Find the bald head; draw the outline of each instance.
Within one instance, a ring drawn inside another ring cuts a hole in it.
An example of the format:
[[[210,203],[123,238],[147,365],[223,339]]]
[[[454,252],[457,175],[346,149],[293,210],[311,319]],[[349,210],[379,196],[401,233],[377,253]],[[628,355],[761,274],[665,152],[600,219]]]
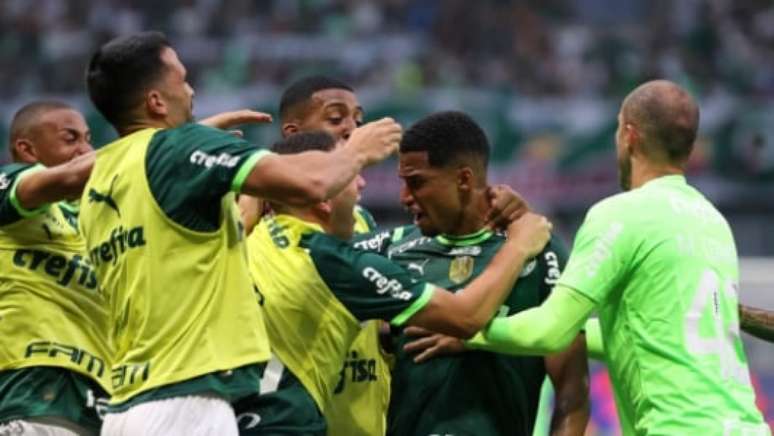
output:
[[[633,126],[639,134],[644,152],[654,159],[664,160],[673,164],[682,164],[687,160],[692,150],[696,137],[699,121],[699,109],[693,98],[683,89],[673,82],[662,80],[656,80],[645,83],[634,90],[625,98],[621,110],[622,122]]]
[[[11,123],[10,130],[9,146],[11,155],[14,160],[18,160],[15,144],[17,140],[34,136],[37,132],[36,129],[40,126],[43,115],[51,111],[65,109],[70,110],[74,109],[67,104],[59,101],[49,100],[42,100],[29,103],[18,110],[15,114]]]
[[[13,118],[10,128],[9,149],[14,162],[40,163],[46,166],[52,166],[64,163],[79,155],[86,153],[92,150],[89,130],[81,113],[69,105],[59,101],[41,100],[27,104],[17,111]]]

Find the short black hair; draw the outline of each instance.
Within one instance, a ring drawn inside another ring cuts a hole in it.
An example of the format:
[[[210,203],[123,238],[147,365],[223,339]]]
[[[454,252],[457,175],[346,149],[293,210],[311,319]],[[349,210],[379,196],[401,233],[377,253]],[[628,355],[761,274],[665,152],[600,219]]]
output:
[[[334,137],[328,133],[323,131],[312,131],[308,132],[296,133],[274,143],[270,149],[277,154],[296,154],[311,150],[330,151],[334,149],[336,145],[336,141]]]
[[[287,119],[291,112],[301,105],[305,104],[311,97],[315,93],[322,90],[335,89],[341,89],[354,92],[354,89],[342,81],[324,76],[316,75],[306,77],[293,82],[282,94],[279,107],[280,118],[283,120]]]
[[[49,111],[65,109],[70,110],[75,110],[72,106],[64,102],[56,100],[35,100],[21,107],[14,115],[10,125],[9,140],[9,151],[14,161],[18,160],[18,156],[16,152],[15,145],[16,140],[29,134],[31,128],[35,126],[40,120],[40,116]]]
[[[434,167],[446,167],[452,164],[464,163],[471,164],[470,159],[477,159],[486,171],[490,152],[488,139],[479,125],[468,115],[459,111],[443,111],[432,114],[421,119],[414,124],[404,133],[400,146],[400,152],[428,152],[428,163]]]
[[[86,77],[88,92],[91,100],[102,115],[118,130],[130,121],[131,112],[141,101],[143,93],[161,76],[166,67],[161,58],[161,52],[166,47],[172,47],[163,32],[147,31],[126,36],[118,37],[101,46],[91,58],[87,70]]]

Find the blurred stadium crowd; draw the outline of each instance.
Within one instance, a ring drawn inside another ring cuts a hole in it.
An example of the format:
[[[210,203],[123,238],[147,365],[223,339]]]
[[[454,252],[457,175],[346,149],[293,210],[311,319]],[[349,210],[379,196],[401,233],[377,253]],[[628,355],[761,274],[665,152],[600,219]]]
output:
[[[117,35],[152,28],[167,32],[185,62],[197,94],[195,109],[200,116],[235,107],[254,107],[274,113],[281,88],[299,76],[317,72],[340,78],[356,86],[369,119],[388,114],[408,124],[431,111],[463,107],[483,124],[493,144],[495,177],[520,189],[532,202],[559,217],[560,228],[569,239],[587,205],[616,190],[612,143],[618,101],[637,84],[654,77],[666,77],[681,83],[700,98],[703,120],[690,171],[698,184],[736,225],[742,255],[774,254],[774,236],[765,231],[774,203],[759,201],[774,195],[774,54],[774,5],[764,0],[616,1],[612,0],[482,1],[472,7],[464,0],[395,0],[373,1],[337,0],[179,0],[162,2],[146,0],[7,0],[0,2],[0,81],[14,85],[0,88],[0,117],[6,126],[11,114],[32,96],[48,95],[63,98],[85,110],[97,147],[113,138],[115,133],[93,110],[84,97],[83,73],[89,54],[101,43]],[[395,221],[401,212],[394,207],[398,186],[391,165],[371,170],[367,175],[380,190],[366,190],[366,204]],[[266,145],[278,137],[274,128],[248,129],[250,139]]]

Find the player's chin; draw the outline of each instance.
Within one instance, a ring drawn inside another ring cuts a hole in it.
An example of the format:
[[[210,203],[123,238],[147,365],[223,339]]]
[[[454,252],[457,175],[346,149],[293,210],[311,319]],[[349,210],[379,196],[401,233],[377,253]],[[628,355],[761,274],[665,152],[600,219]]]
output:
[[[414,223],[420,230],[423,236],[432,237],[436,236],[440,233],[438,229],[434,226],[426,216],[420,216],[414,218]]]

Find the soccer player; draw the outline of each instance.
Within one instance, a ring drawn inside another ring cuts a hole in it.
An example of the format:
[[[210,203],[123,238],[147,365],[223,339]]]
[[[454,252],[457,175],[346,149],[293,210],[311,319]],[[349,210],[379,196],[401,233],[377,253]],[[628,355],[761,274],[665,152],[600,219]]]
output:
[[[263,366],[270,354],[261,312],[256,310],[254,288],[247,269],[242,230],[232,193],[240,192],[298,206],[324,201],[348,186],[364,166],[380,161],[394,151],[401,136],[401,127],[389,118],[374,122],[354,132],[347,144],[330,153],[312,152],[291,156],[277,156],[251,147],[243,140],[220,130],[190,123],[193,91],[186,79],[186,70],[165,37],[157,32],[145,32],[117,38],[100,47],[91,59],[86,73],[90,100],[119,133],[120,138],[100,149],[82,198],[80,228],[101,286],[108,291],[114,359],[111,375],[113,394],[103,428],[110,435],[162,434],[238,434],[231,402],[257,391]]]
[[[10,130],[10,151],[14,163],[0,167],[0,324],[0,434],[46,434],[55,435],[98,434],[101,424],[96,408],[98,398],[106,398],[110,382],[110,365],[107,344],[108,319],[105,302],[91,266],[83,255],[85,246],[77,231],[77,206],[62,199],[77,198],[86,182],[93,160],[89,129],[80,113],[68,105],[57,101],[36,101],[22,107],[14,116]]]
[[[379,344],[380,320],[366,321],[347,353],[341,370],[338,383],[324,412],[328,435],[368,436],[383,435],[386,430],[386,413],[389,401],[390,369]],[[325,131],[337,141],[348,139],[354,129],[363,124],[364,112],[353,89],[339,80],[322,76],[310,76],[298,80],[291,84],[282,95],[279,107],[282,137],[287,137],[298,132]],[[365,208],[355,205],[355,233],[364,233],[374,231],[376,226],[373,218]]]
[[[402,333],[397,336],[396,355],[388,420],[388,435],[464,434],[489,435],[532,435],[541,387],[547,373],[556,388],[557,398],[552,423],[552,434],[582,434],[588,419],[587,361],[583,339],[579,336],[568,351],[544,357],[511,357],[489,352],[469,352],[434,359],[421,364],[415,363],[413,353],[434,348],[439,337],[432,334],[411,342],[412,337]],[[413,274],[414,278],[428,281],[452,290],[462,290],[482,272],[505,241],[505,237],[486,228],[489,144],[484,132],[472,118],[462,112],[451,111],[432,114],[415,123],[404,135],[399,152],[399,175],[404,181],[400,202],[414,215],[414,224],[378,234],[355,245],[363,248],[374,247]],[[504,316],[537,306],[545,299],[564,266],[567,250],[553,238],[539,255],[526,266],[498,312],[498,316]],[[423,361],[423,351],[415,357]]]
[[[604,351],[621,413],[636,434],[770,434],[756,406],[743,347],[739,337],[738,302],[738,262],[733,236],[726,220],[702,194],[687,184],[682,171],[694,144],[699,118],[698,106],[687,92],[672,82],[660,80],[644,83],[626,97],[619,112],[616,142],[621,185],[625,192],[603,200],[591,208],[576,237],[569,263],[548,300],[539,307],[502,319],[496,319],[469,346],[516,354],[553,352],[565,348],[595,309],[599,312]]]
[[[258,397],[255,401],[270,401],[287,409],[286,417],[280,421],[239,420],[243,434],[259,434],[280,430],[289,434],[324,434],[325,424],[321,414],[338,381],[338,374],[345,357],[345,353],[360,330],[359,322],[371,319],[385,319],[396,325],[418,325],[466,336],[474,333],[489,320],[501,303],[525,261],[541,250],[547,239],[547,228],[536,216],[530,214],[511,226],[509,239],[484,273],[466,287],[464,293],[453,294],[422,281],[411,279],[408,273],[382,256],[352,248],[347,241],[352,236],[354,220],[352,211],[359,195],[359,181],[355,179],[346,190],[329,201],[305,208],[271,205],[274,213],[264,217],[249,238],[251,246],[259,247],[263,257],[251,263],[255,280],[264,298],[263,305],[273,353],[279,358],[268,365],[266,377],[271,377],[275,391]],[[315,137],[325,133],[295,134],[279,144],[278,148],[296,152],[302,147],[321,143]],[[366,366],[358,369],[364,378],[370,376],[370,369]],[[334,140],[330,138],[329,147],[334,147]]]

